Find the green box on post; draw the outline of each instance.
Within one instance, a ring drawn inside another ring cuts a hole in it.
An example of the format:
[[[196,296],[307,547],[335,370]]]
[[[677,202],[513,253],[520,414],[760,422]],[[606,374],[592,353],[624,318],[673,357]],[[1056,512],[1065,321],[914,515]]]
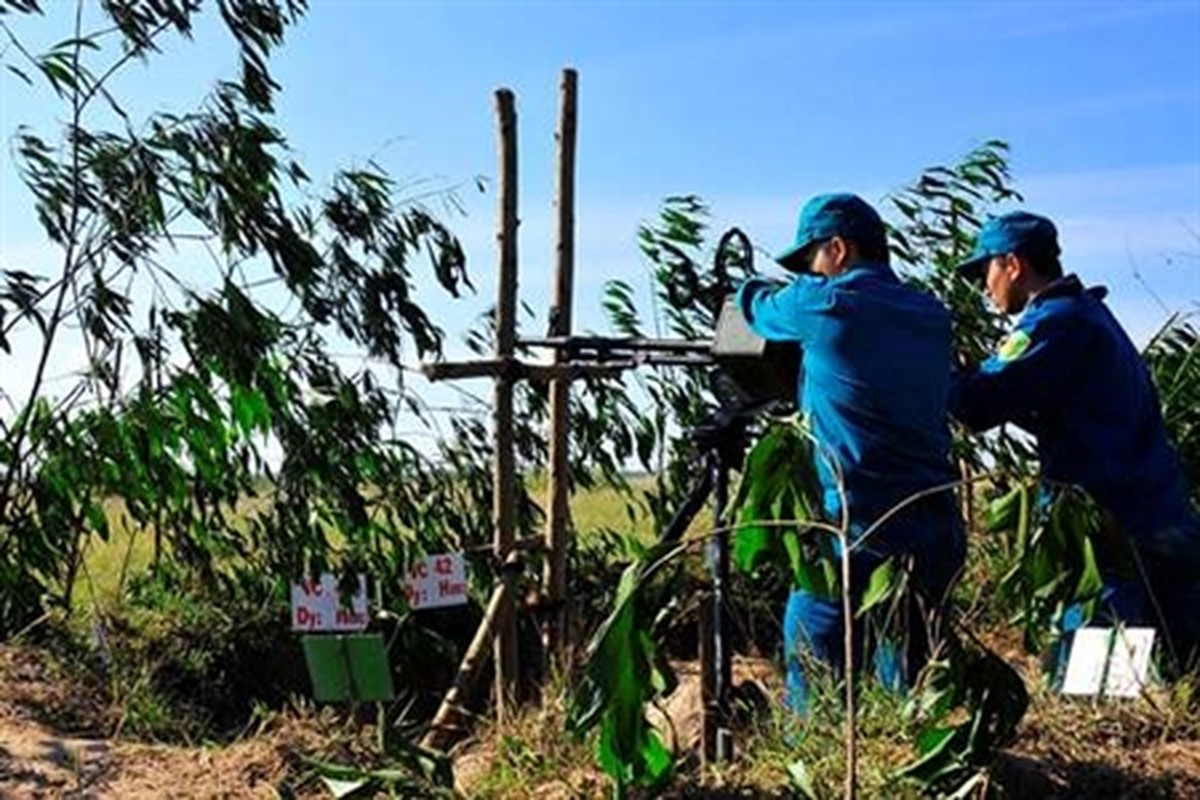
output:
[[[326,634],[303,636],[302,642],[315,699],[322,702],[349,701],[383,701],[393,698],[391,675],[382,634]]]

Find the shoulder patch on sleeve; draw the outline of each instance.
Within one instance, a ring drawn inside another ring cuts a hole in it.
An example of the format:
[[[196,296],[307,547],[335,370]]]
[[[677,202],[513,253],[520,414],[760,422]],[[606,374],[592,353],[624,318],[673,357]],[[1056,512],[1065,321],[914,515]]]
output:
[[[1000,361],[1005,362],[1012,361],[1020,357],[1028,348],[1031,343],[1031,339],[1027,332],[1021,330],[1017,330],[1008,335],[1001,343],[997,351],[997,357]]]

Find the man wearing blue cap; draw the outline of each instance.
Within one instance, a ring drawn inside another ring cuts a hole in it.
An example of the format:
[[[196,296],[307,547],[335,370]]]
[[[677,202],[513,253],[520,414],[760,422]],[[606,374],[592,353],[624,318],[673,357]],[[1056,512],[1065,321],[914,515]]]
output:
[[[751,328],[766,340],[798,342],[803,353],[798,401],[824,454],[816,464],[823,491],[823,511],[830,521],[847,520],[852,542],[883,514],[912,495],[956,480],[950,459],[946,404],[951,347],[950,314],[934,297],[902,283],[890,268],[885,228],[877,212],[854,194],[831,194],[813,198],[801,211],[794,245],[777,258],[782,267],[797,274],[787,286],[755,278],[740,286],[736,301]],[[853,549],[851,593],[857,607],[872,569],[890,555],[910,558],[927,619],[934,617],[963,561],[965,546],[957,507],[950,493],[942,491],[909,506]],[[842,601],[797,590],[791,594],[785,612],[784,631],[788,705],[801,714],[807,705],[808,685],[802,664],[811,657],[843,669]],[[912,614],[905,657],[896,659],[894,647],[876,649],[876,669],[892,685],[910,680],[926,658],[929,633]],[[861,663],[864,646],[860,626],[855,626],[855,663]]]
[[[1150,372],[1122,327],[1104,304],[1105,288],[1085,288],[1074,274],[1063,277],[1056,228],[1049,219],[1020,210],[991,219],[981,228],[972,256],[958,268],[963,275],[981,284],[996,307],[1005,314],[1022,313],[1015,327],[993,355],[979,367],[953,376],[950,400],[950,412],[972,430],[983,430],[1012,421],[1035,436],[1043,476],[1051,482],[1081,486],[1109,513],[1123,534],[1117,552],[1098,552],[1105,588],[1103,598],[1109,614],[1127,624],[1157,627],[1177,665],[1186,664],[1200,641],[1200,529],[1177,455],[1170,444]]]

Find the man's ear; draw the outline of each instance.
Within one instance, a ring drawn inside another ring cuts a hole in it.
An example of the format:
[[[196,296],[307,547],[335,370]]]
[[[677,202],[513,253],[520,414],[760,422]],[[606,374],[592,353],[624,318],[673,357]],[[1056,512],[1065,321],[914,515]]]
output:
[[[849,264],[853,255],[852,250],[852,245],[845,239],[840,236],[834,236],[827,242],[828,252],[832,262],[840,268]]]
[[[1011,282],[1016,283],[1027,280],[1032,274],[1033,270],[1028,260],[1024,257],[1015,253],[1010,253],[1005,256],[1005,269]]]

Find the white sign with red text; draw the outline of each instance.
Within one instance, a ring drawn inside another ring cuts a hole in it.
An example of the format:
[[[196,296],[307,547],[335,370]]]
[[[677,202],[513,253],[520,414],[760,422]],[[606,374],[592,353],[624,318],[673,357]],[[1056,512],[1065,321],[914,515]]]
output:
[[[357,589],[347,604],[343,604],[338,587],[338,577],[324,572],[316,582],[309,580],[291,583],[292,631],[356,631],[366,629],[369,619],[365,576],[359,576]]]
[[[416,610],[465,604],[468,599],[465,567],[462,553],[452,553],[429,556],[414,560],[410,567],[405,583],[406,598],[410,608]]]

